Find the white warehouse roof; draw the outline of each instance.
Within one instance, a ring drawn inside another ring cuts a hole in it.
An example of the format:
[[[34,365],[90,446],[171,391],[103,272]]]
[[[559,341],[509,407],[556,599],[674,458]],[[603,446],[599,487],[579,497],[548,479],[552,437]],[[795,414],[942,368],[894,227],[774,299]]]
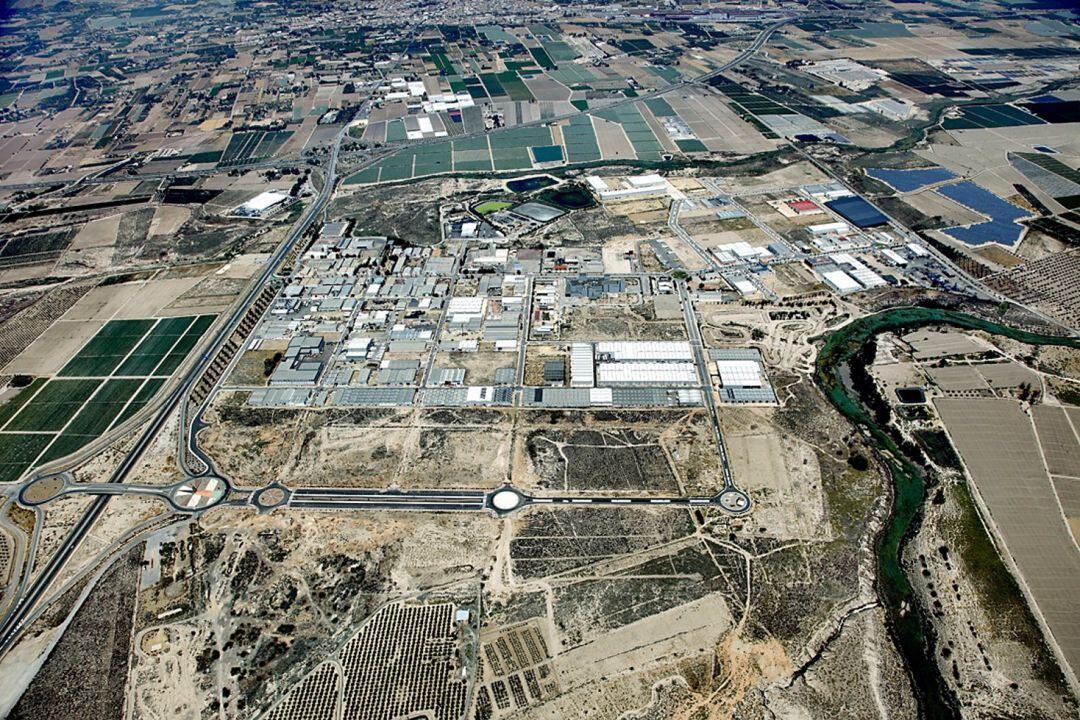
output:
[[[486,298],[481,296],[474,296],[472,297],[454,297],[449,301],[448,308],[448,314],[453,315],[464,314],[469,315],[478,314],[482,314],[486,303]]]
[[[850,229],[847,222],[836,222],[813,225],[809,226],[808,230],[812,235],[816,235],[832,233],[843,234],[847,233]]]
[[[289,198],[289,195],[283,193],[272,191],[266,191],[249,200],[241,205],[240,209],[252,212],[261,212]]]
[[[837,291],[842,293],[855,291],[862,289],[862,286],[846,273],[840,270],[836,270],[823,273],[824,280]]]
[[[597,356],[610,356],[615,362],[640,361],[692,361],[693,357],[690,344],[686,342],[674,341],[608,341],[596,343],[595,347]]]
[[[691,363],[653,362],[619,362],[615,363],[601,363],[597,365],[598,380],[600,384],[682,385],[689,384],[697,384],[699,380],[695,365]]]
[[[718,360],[716,364],[722,387],[762,387],[761,368],[758,362],[751,360]]]
[[[593,362],[593,347],[591,343],[574,343],[571,347],[570,367],[571,387],[591,387],[595,384]]]

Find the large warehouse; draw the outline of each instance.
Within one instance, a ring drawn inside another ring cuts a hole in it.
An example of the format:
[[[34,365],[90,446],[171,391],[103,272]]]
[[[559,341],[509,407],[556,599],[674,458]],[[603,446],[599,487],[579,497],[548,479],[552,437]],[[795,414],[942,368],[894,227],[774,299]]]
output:
[[[866,200],[858,196],[848,196],[827,202],[826,205],[829,209],[842,217],[850,223],[861,229],[885,224],[889,221],[885,216]]]
[[[594,345],[597,361],[627,362],[644,361],[674,362],[679,361],[692,362],[693,356],[689,342],[665,341],[613,341],[609,342],[599,342]]]
[[[572,343],[570,350],[570,386],[574,388],[587,388],[595,385],[604,386],[657,387],[699,385],[700,380],[691,347],[688,342],[646,341],[604,341],[595,343]]]
[[[597,379],[599,385],[693,385],[699,382],[696,367],[693,363],[679,362],[620,362],[608,363],[597,364]]]

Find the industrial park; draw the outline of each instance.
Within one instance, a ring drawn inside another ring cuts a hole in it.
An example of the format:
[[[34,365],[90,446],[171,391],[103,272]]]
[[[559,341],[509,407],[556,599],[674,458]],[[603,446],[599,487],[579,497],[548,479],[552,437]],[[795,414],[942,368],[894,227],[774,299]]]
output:
[[[396,0],[308,3],[46,3],[18,0],[0,13],[0,714],[13,720],[698,720],[726,718],[1074,718],[1080,710],[1080,100],[1078,9],[1062,2],[467,3]]]

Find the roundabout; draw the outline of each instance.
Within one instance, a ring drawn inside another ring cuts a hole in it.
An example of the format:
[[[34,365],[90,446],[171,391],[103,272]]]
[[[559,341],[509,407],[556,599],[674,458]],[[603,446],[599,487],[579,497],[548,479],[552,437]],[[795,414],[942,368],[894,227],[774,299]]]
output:
[[[487,499],[487,504],[497,513],[502,514],[509,513],[517,509],[524,504],[527,500],[525,496],[515,489],[509,486],[505,486],[490,494]]]
[[[751,505],[749,497],[743,492],[735,488],[731,487],[722,491],[717,495],[716,499],[721,507],[729,513],[737,515],[745,513],[749,510]]]
[[[228,493],[229,487],[226,481],[222,478],[214,476],[204,476],[190,479],[173,487],[168,495],[169,501],[178,509],[189,512],[196,512],[207,509],[221,502]]]
[[[254,492],[250,498],[250,503],[261,512],[269,512],[274,509],[288,503],[292,494],[290,490],[286,487],[277,483],[273,483]]]

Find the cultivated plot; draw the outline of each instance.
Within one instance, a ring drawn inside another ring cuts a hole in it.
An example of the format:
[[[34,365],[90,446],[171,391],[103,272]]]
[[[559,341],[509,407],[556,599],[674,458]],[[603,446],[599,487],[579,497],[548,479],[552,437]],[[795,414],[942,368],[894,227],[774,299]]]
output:
[[[1062,517],[1062,512],[1044,465],[1044,455],[1029,419],[1014,400],[986,398],[970,399],[941,398],[935,401],[935,405],[974,482],[995,526],[1057,642],[1071,665],[1080,668],[1080,616],[1076,612],[1075,598],[1080,596],[1080,554]],[[1047,415],[1043,419],[1045,429],[1058,422]],[[1056,466],[1058,453],[1051,453]]]
[[[58,459],[74,452],[122,423],[148,404],[167,379],[176,371],[215,319],[213,315],[114,321],[107,322],[52,379],[39,378],[0,408],[0,481],[14,481],[32,466]]]

